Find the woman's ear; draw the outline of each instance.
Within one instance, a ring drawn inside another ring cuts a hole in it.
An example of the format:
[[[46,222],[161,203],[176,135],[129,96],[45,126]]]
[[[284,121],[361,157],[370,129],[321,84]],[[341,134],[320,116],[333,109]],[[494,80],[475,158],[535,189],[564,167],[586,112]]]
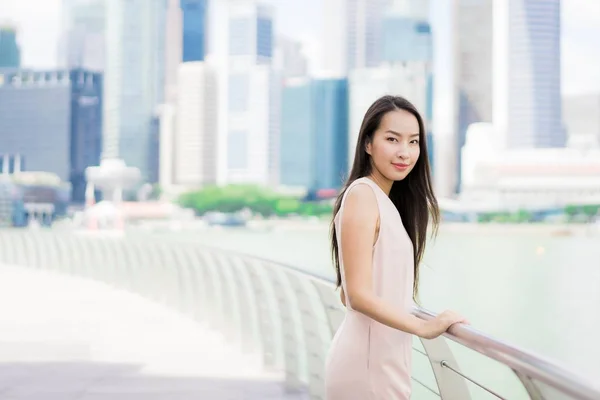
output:
[[[371,152],[372,144],[370,140],[368,140],[365,145],[365,150],[367,154],[371,155]]]

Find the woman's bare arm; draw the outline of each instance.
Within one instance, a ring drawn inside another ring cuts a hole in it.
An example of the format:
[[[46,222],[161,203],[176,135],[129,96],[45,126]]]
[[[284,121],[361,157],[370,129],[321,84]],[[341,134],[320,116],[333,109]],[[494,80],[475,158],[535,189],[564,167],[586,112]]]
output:
[[[373,292],[372,283],[372,256],[373,246],[379,214],[376,197],[372,189],[365,185],[355,185],[347,195],[341,222],[341,248],[343,252],[344,268],[348,300],[352,309],[390,327],[420,336],[426,335],[428,330],[424,321],[414,316],[405,310],[397,309],[379,297]]]

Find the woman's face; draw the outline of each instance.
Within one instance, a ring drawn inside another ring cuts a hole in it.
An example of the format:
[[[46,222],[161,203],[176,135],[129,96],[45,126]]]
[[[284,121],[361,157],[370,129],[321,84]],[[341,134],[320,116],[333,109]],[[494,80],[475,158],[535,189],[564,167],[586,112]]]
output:
[[[371,157],[371,161],[374,167],[373,172],[379,175],[383,178],[389,181],[399,181],[405,179],[412,170],[418,159],[420,154],[420,147],[419,126],[417,118],[409,112],[404,110],[399,109],[391,111],[384,115],[378,128],[375,132],[371,142],[367,143],[366,150]]]

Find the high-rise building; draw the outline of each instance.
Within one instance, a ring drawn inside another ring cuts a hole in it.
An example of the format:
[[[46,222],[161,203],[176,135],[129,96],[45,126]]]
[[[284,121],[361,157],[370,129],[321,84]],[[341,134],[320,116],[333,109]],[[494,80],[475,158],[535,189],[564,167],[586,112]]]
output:
[[[164,61],[165,65],[164,70],[164,99],[165,103],[174,103],[176,100],[177,80],[179,65],[183,60],[183,15],[179,0],[169,0],[168,7],[166,14],[165,41],[166,45],[164,51],[165,56]]]
[[[350,168],[354,159],[356,145],[362,121],[367,110],[375,100],[384,95],[394,95],[401,96],[413,103],[424,119],[427,120],[427,111],[430,107],[431,91],[427,89],[431,82],[430,70],[415,61],[415,63],[401,63],[385,65],[381,67],[356,70],[352,71],[349,78],[349,151],[348,156]]]
[[[312,80],[306,78],[288,81],[283,90],[282,99],[281,140],[280,145],[280,185],[305,188],[311,191],[326,189],[338,189],[342,186],[347,175],[348,165],[348,126],[348,83],[346,79],[318,79]]]
[[[322,32],[322,55],[321,70],[332,76],[346,76],[351,69],[375,67],[379,66],[383,58],[382,31],[382,21],[391,0],[329,0],[324,3],[324,14]]]
[[[102,77],[99,73],[78,69],[68,71],[62,70],[46,71],[8,70],[0,73],[0,141],[2,145],[2,152],[21,155],[20,170],[39,171],[55,173],[61,180],[72,182],[73,201],[83,201],[85,188],[85,169],[90,166],[98,165],[100,160],[102,134]]]
[[[150,160],[153,138],[155,114],[158,105],[162,103],[164,90],[164,46],[167,3],[161,0],[107,0],[107,20],[104,119],[104,142],[103,157],[123,159],[127,165],[139,168],[145,180],[151,175],[151,169],[155,169],[156,160]]]
[[[98,71],[103,71],[105,66],[105,44],[106,5],[104,0],[68,0],[63,2],[62,17],[64,30],[61,35],[59,50],[59,65],[65,68],[80,68]]]
[[[173,103],[166,103],[160,106],[158,129],[158,182],[161,188],[168,192],[174,183],[174,164],[175,156],[174,151],[174,146],[176,123],[176,105]]]
[[[0,24],[0,68],[19,68],[21,63],[21,57],[19,45],[17,39],[17,31],[15,27],[9,24],[3,25]]]
[[[347,31],[346,26],[347,22],[346,13],[348,0],[328,0],[323,3],[323,10],[324,14],[322,19],[321,36],[321,57],[320,70],[334,76],[345,76],[348,70],[347,55]]]
[[[456,122],[451,164],[451,169],[453,173],[449,175],[452,187],[448,192],[455,193],[460,191],[461,183],[462,148],[465,144],[467,130],[470,124],[481,122],[492,122],[492,106],[493,90],[492,85],[493,63],[492,57],[493,51],[493,27],[495,22],[493,18],[493,0],[454,0],[454,30],[453,51],[455,82]]]
[[[382,56],[383,62],[393,68],[408,71],[405,75],[408,79],[404,90],[398,82],[398,95],[406,96],[409,101],[413,102],[420,112],[425,124],[430,165],[435,174],[433,143],[434,139],[433,128],[433,76],[432,72],[433,54],[433,42],[431,26],[429,22],[429,0],[396,0],[390,2],[383,19],[383,26],[382,41],[383,47]]]
[[[230,2],[228,27],[229,39],[227,107],[228,111],[227,124],[228,128],[227,139],[226,166],[227,170],[225,181],[233,183],[273,184],[277,177],[277,148],[278,127],[277,120],[279,79],[272,69],[273,51],[273,8],[260,4],[252,0],[239,0]]]
[[[432,34],[428,16],[429,4],[429,0],[404,0],[391,3],[382,19],[382,52],[381,57],[383,61],[390,63],[415,62],[422,62],[428,65],[432,63]]]
[[[181,7],[183,18],[183,62],[194,61],[204,61],[206,54],[206,50],[208,26],[207,20],[208,6],[208,0],[181,0]]]
[[[79,69],[75,69],[70,71],[71,83],[71,103],[70,166],[71,170],[69,179],[72,185],[72,201],[84,203],[86,183],[85,172],[87,167],[99,165],[102,148],[102,120],[103,78],[100,73]]]
[[[425,122],[428,147],[431,148],[432,132],[432,106],[433,102],[432,79],[432,43],[431,30],[428,20],[429,2],[424,0],[403,0],[388,3],[382,22],[381,40],[382,62],[378,68],[360,68],[350,72],[349,81],[349,154],[349,169],[354,159],[356,145],[361,124],[366,111],[375,100],[384,95],[395,95],[404,97],[415,105]],[[432,153],[430,149],[430,161],[432,161]],[[401,42],[397,37],[402,37]]]
[[[566,133],[563,126],[561,102],[561,45],[560,0],[511,0],[502,2],[497,0],[494,4],[494,39],[493,122],[495,126],[504,136],[504,144],[508,149],[521,148],[541,148],[564,147],[566,142]]]
[[[234,64],[245,61],[246,65],[270,65],[272,61],[274,48],[274,40],[273,23],[274,11],[272,7],[258,2],[254,0],[231,0],[229,6],[229,19],[228,23],[229,41],[229,50],[230,62]]]
[[[189,187],[197,187],[207,184],[215,184],[217,180],[218,151],[217,146],[217,103],[217,83],[216,70],[207,62],[187,62],[180,65],[178,81],[179,83],[177,109],[175,120],[174,160],[174,184]]]
[[[382,21],[386,10],[391,0],[346,0],[345,9],[346,21],[344,25],[347,64],[346,65],[347,70],[358,68],[378,67],[382,60]]]
[[[564,95],[562,99],[563,114],[568,133],[569,142],[582,142],[589,141],[594,142],[589,147],[600,146],[600,93],[591,93],[593,94],[571,95]]]
[[[302,77],[306,76],[308,71],[307,68],[307,60],[302,50],[302,44],[298,41],[281,36],[277,40],[276,53],[277,69],[281,70],[283,79]]]

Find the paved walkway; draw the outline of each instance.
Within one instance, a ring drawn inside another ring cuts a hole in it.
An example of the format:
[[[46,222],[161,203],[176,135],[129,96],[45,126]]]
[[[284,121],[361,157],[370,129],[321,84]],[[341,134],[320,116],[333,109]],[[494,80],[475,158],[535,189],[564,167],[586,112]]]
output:
[[[256,359],[243,355],[223,341],[221,336],[184,317],[135,295],[116,290],[103,284],[41,271],[0,265],[0,400],[175,400],[202,399],[213,400],[262,399],[302,399],[283,393],[280,376],[269,375],[261,372]]]

